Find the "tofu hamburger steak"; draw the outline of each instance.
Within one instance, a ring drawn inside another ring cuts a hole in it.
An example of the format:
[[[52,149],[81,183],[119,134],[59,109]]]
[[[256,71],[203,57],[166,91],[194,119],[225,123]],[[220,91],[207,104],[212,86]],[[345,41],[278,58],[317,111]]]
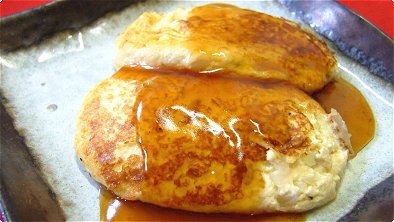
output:
[[[323,42],[291,21],[261,13],[224,4],[213,4],[187,9],[180,8],[172,12],[166,13],[146,12],[133,22],[120,36],[117,41],[117,49],[115,63],[115,67],[119,68],[125,65],[138,65],[156,67],[174,67],[180,69],[189,69],[199,72],[207,73],[217,70],[225,70],[230,74],[267,80],[284,80],[290,82],[306,92],[310,93],[320,89],[332,78],[336,63],[335,57]]]
[[[75,144],[76,150],[84,165],[95,179],[122,198],[130,200],[139,200],[161,206],[200,212],[229,212],[233,213],[288,212],[304,211],[322,205],[335,198],[336,189],[347,162],[350,145],[345,125],[337,113],[326,114],[319,104],[302,91],[286,84],[262,83],[247,80],[243,81],[218,77],[205,77],[181,73],[171,74],[161,71],[124,67],[117,74],[105,80],[93,89],[86,98],[81,111],[77,128]]]
[[[91,90],[85,99],[78,118],[75,140],[75,150],[82,163],[94,179],[122,198],[129,200],[137,200],[165,207],[205,213],[234,213],[249,214],[269,212],[302,212],[325,204],[335,198],[340,179],[345,169],[351,147],[346,125],[334,109],[329,115],[306,93],[322,88],[331,77],[335,64],[334,56],[323,43],[291,22],[256,12],[223,5],[209,5],[190,9],[180,9],[168,14],[145,13],[130,26],[118,41],[118,72],[103,81]],[[191,37],[193,29],[189,29],[195,19],[202,25],[216,26],[225,30],[232,25],[238,27],[234,37],[222,38],[203,34],[196,38]],[[254,39],[254,32],[261,36],[262,29],[250,30],[249,22],[253,19],[252,27],[269,24],[275,35],[270,39]],[[198,55],[188,46],[196,44],[204,50],[206,56]],[[241,32],[246,36],[238,51],[234,41]],[[224,50],[224,56],[214,57],[209,51]],[[195,18],[196,14],[209,12],[207,17]],[[142,68],[141,65],[155,67],[148,69]],[[293,51],[288,53],[286,46]]]

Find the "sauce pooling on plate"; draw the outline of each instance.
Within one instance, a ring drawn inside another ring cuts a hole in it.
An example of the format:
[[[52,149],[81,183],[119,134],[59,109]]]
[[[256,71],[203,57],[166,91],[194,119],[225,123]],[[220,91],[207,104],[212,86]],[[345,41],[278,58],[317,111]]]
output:
[[[100,221],[213,221],[232,221],[236,222],[243,221],[253,221],[257,222],[270,221],[305,221],[307,215],[303,213],[291,213],[271,214],[249,215],[225,214],[211,214],[197,213],[160,207],[138,201],[127,201],[115,196],[112,192],[105,189],[106,188],[100,188]]]
[[[151,195],[164,195],[155,191],[154,186],[161,180],[170,177],[180,177],[172,180],[180,182],[176,186],[170,185],[169,189],[178,189],[182,193],[182,185],[187,184],[187,178],[200,174],[205,174],[204,180],[213,181],[220,185],[220,174],[224,175],[220,168],[206,168],[204,164],[195,166],[191,162],[186,162],[187,166],[183,167],[161,164],[166,162],[167,157],[160,154],[163,144],[170,149],[171,157],[181,160],[185,154],[190,158],[200,158],[200,155],[212,156],[210,161],[221,161],[216,156],[225,155],[220,158],[233,164],[235,168],[226,173],[232,176],[235,184],[245,175],[244,168],[245,160],[249,158],[265,158],[259,147],[246,141],[262,141],[268,146],[273,143],[283,144],[281,152],[292,153],[292,148],[302,146],[302,132],[295,137],[301,140],[294,140],[286,123],[288,116],[282,116],[283,113],[294,115],[291,103],[284,99],[281,105],[275,104],[276,109],[269,106],[270,100],[278,101],[280,97],[287,98],[292,86],[280,83],[258,83],[248,80],[239,80],[238,84],[234,81],[224,78],[201,77],[197,78],[190,73],[181,76],[170,70],[161,70],[164,75],[155,75],[148,70],[144,73],[130,76],[121,71],[114,77],[124,80],[145,82],[140,86],[134,109],[137,135],[140,145],[145,153],[144,185],[150,187]],[[163,208],[139,202],[121,200],[103,188],[101,194],[101,220],[185,220],[189,219],[198,220],[251,220],[258,221],[273,220],[284,221],[305,220],[305,214],[257,215],[243,215],[201,214]],[[374,125],[372,113],[367,103],[358,90],[342,80],[338,80],[331,83],[320,92],[313,95],[328,112],[331,107],[337,109],[344,118],[353,136],[352,142],[355,150],[359,150],[373,137]],[[220,191],[216,190],[206,196],[197,193],[190,195],[193,199],[171,199],[175,205],[185,201],[195,201],[200,204],[206,201],[218,204],[237,194],[237,185]],[[210,145],[213,139],[218,147],[224,146],[229,152],[223,153],[207,150],[204,146]],[[265,90],[279,89],[279,93],[274,94],[270,93],[270,97],[257,94],[258,89],[262,84]],[[192,144],[201,137],[207,142],[196,148]],[[355,118],[348,118],[355,112],[360,113],[361,117]],[[226,108],[215,109],[215,105],[220,104]],[[268,138],[273,135],[279,141],[272,141]],[[308,123],[304,122],[303,128],[308,130]],[[359,126],[363,128],[362,133],[357,134]],[[179,152],[179,146],[184,151],[191,152]],[[181,161],[174,161],[179,164],[186,164]],[[171,169],[185,169],[179,172]],[[144,149],[147,145],[154,149]],[[182,180],[181,174],[185,175],[186,179]],[[164,135],[160,133],[164,131],[168,133]],[[209,198],[213,195],[214,199]]]
[[[350,137],[354,155],[360,151],[373,139],[375,132],[375,125],[373,113],[366,100],[363,96],[354,86],[342,79],[337,79],[324,86],[326,87],[313,96],[328,113],[332,108],[336,109],[340,114],[346,124],[351,137]]]

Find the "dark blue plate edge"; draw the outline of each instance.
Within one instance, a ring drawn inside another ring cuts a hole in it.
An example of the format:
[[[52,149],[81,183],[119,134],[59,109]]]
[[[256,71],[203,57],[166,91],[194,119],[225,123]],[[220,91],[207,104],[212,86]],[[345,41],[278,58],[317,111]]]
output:
[[[359,63],[367,67],[372,74],[376,75],[393,84],[394,84],[393,56],[394,48],[393,40],[385,34],[378,28],[356,13],[339,3],[333,0],[319,1],[291,0],[278,0],[281,4],[288,8],[290,12],[294,13],[313,29],[333,43],[341,51]]]

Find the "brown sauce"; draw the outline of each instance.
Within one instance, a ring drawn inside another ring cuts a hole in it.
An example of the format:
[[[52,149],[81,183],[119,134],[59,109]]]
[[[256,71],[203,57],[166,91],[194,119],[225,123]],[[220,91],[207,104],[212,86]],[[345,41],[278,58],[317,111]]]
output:
[[[351,135],[351,142],[354,153],[354,155],[360,151],[373,139],[375,132],[375,125],[373,113],[366,100],[360,92],[353,86],[344,80],[342,79],[336,79],[328,84],[319,92],[313,96],[329,114],[331,108],[336,109],[346,123],[348,130]]]
[[[143,203],[139,201],[126,201],[115,196],[112,192],[102,188],[100,191],[100,220],[103,221],[257,221],[305,221],[306,215],[299,213],[272,214],[250,215],[220,214],[210,214],[196,213],[159,207],[149,204]]]
[[[159,207],[137,201],[126,201],[119,198],[114,195],[109,191],[102,189],[100,195],[100,217],[102,221],[132,220],[137,221],[246,221],[304,221],[307,214],[270,214],[248,215],[220,214],[211,214],[195,213]],[[314,98],[322,105],[325,110],[329,112],[331,108],[335,108],[342,116],[345,121],[352,136],[352,144],[356,152],[357,152],[373,138],[374,132],[374,121],[372,113],[366,101],[358,90],[349,84],[342,80],[336,80],[325,87],[322,91],[315,94]],[[233,104],[228,107],[236,107],[248,105],[248,99],[242,99],[243,94],[232,92],[230,86],[231,82],[211,81],[208,77],[198,78],[190,76],[188,83],[182,82],[183,77],[178,79],[175,77],[176,82],[170,73],[166,72],[167,77],[149,76],[154,74],[147,72],[145,76],[136,78],[145,79],[149,77],[154,77],[154,81],[149,84],[154,93],[142,91],[137,97],[136,104],[148,98],[152,101],[157,101],[143,107],[147,109],[146,116],[142,116],[137,118],[149,118],[150,113],[157,108],[159,104],[166,106],[169,99],[178,103],[184,107],[190,107],[194,104],[188,104],[187,100],[180,99],[174,95],[181,93],[185,97],[185,92],[190,91],[197,90],[189,95],[190,97],[197,96],[201,96],[202,91],[207,93],[202,100],[211,100],[225,95],[215,87],[224,84],[230,84],[226,86],[230,91],[224,94],[233,96]],[[257,122],[261,121],[266,124],[272,124],[277,125],[277,123],[270,123],[269,119],[276,121],[274,116],[270,116],[266,119],[254,119],[262,116],[258,109],[254,110],[259,115],[251,116],[245,116],[241,108],[236,113],[239,120],[244,116],[246,121],[252,119]],[[159,138],[152,138],[144,137],[139,145],[144,146],[154,146],[154,142]],[[137,125],[138,131],[146,136],[151,132],[147,129],[155,128],[151,125]],[[168,112],[166,116],[171,116],[182,124],[186,116]],[[207,113],[216,112],[208,107],[195,107],[192,110]],[[153,82],[158,80],[170,84],[174,84],[170,87],[160,87]],[[157,193],[153,186],[155,182],[151,183],[149,192],[153,195],[164,195],[161,193]],[[253,87],[256,85],[248,80],[242,83],[246,87]],[[235,152],[233,156],[226,157],[230,161],[237,161],[238,154]],[[257,103],[270,99],[264,96],[261,98],[253,97]],[[120,72],[114,77],[124,79],[130,78]],[[148,119],[144,121],[149,124],[158,123],[155,119]],[[148,167],[158,167],[154,165],[162,160],[157,160],[157,162],[148,162]],[[229,141],[226,137],[219,145],[229,145]],[[250,125],[243,125],[250,131],[256,130]],[[174,132],[175,134],[168,140],[179,137],[179,132]],[[283,124],[282,116],[277,118],[278,124]],[[229,117],[223,114],[221,118],[227,122]],[[186,140],[179,144],[189,144],[191,140]],[[258,88],[247,92],[252,95]],[[242,173],[242,159],[247,158],[247,151],[246,156],[240,159]],[[290,139],[285,134],[283,141]],[[203,88],[199,81],[204,81]],[[149,177],[149,170],[144,174]],[[252,144],[247,144],[242,150],[246,148]],[[239,86],[233,86],[238,88],[234,91],[239,91]],[[194,87],[196,83],[201,87]],[[160,148],[157,148],[155,152],[159,152]],[[183,199],[176,202],[183,203]],[[191,132],[196,129],[187,129]],[[239,175],[234,175],[236,180]],[[271,97],[277,97],[273,93]],[[241,139],[246,135],[240,135]],[[271,85],[269,86],[275,88],[276,86]],[[221,120],[214,120],[220,123]],[[248,107],[253,111],[253,107]],[[214,153],[214,155],[219,155],[219,153]],[[137,106],[134,110],[138,110]],[[216,114],[213,116],[220,116]]]

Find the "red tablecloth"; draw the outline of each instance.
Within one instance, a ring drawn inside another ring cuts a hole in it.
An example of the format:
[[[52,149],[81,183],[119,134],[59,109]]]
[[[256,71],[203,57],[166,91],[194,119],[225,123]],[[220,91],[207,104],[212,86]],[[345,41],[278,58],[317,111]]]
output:
[[[368,20],[379,28],[393,39],[393,35],[394,23],[393,25],[394,0],[337,0],[341,3],[354,11],[363,17]]]
[[[374,24],[387,34],[393,39],[393,20],[394,2],[391,0],[337,0],[341,3],[351,9],[365,18]],[[0,17],[5,17],[5,16],[20,12],[53,1],[51,0],[0,0]],[[2,217],[0,211],[0,221],[3,221]]]
[[[393,39],[393,18],[394,4],[392,0],[337,0],[341,3],[361,15],[368,20],[374,24],[387,34]],[[0,0],[0,17],[2,17],[44,4],[53,1],[51,0]]]

